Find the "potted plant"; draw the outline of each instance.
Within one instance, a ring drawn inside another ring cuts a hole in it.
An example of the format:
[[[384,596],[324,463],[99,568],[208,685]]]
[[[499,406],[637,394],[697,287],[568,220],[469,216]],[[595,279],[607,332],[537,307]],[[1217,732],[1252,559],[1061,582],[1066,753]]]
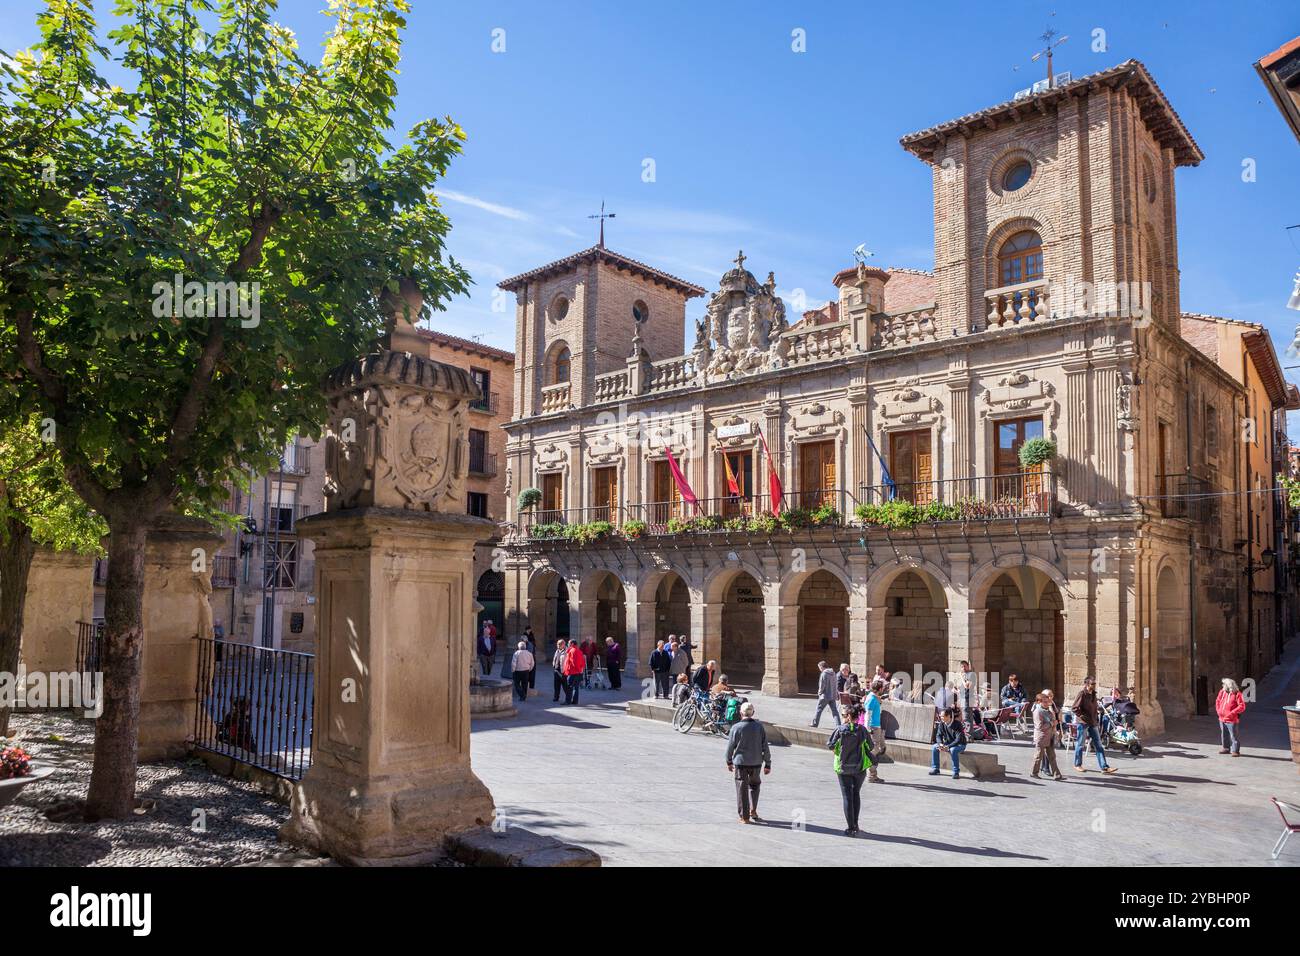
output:
[[[538,488],[530,487],[521,490],[517,498],[518,511],[523,512],[527,511],[537,506],[542,501],[542,492]]]
[[[634,519],[626,522],[621,529],[622,535],[629,540],[637,540],[643,537],[647,531],[647,523],[639,519]]]
[[[1045,499],[1044,476],[1046,466],[1057,454],[1056,442],[1043,437],[1030,438],[1022,444],[1018,452],[1019,461],[1025,473],[1023,497],[1026,510],[1045,512],[1048,504]]]
[[[0,808],[12,802],[26,785],[50,775],[54,768],[34,768],[31,763],[30,756],[23,748],[0,741]]]

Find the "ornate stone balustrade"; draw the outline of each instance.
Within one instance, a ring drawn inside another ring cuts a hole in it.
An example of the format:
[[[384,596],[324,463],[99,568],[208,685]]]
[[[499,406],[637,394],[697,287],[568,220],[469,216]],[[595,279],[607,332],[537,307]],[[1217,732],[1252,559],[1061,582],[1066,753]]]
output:
[[[853,349],[848,324],[842,323],[815,326],[786,333],[785,338],[786,353],[785,360],[787,366],[795,366],[830,360],[848,354]]]
[[[566,410],[570,404],[570,383],[564,382],[542,388],[542,413]]]
[[[595,401],[600,402],[615,400],[629,396],[631,392],[629,373],[626,369],[600,375],[595,378]]]
[[[674,358],[652,363],[647,391],[651,393],[662,392],[694,384],[696,376],[695,362],[692,356],[681,356]]]
[[[886,348],[936,340],[938,336],[935,319],[936,305],[930,304],[923,307],[896,314],[880,314],[872,318],[873,329],[872,346],[878,348]]]
[[[1046,280],[1041,279],[989,290],[985,294],[987,308],[987,328],[991,329],[1005,327],[1027,322],[1046,320],[1050,317],[1049,287]]]

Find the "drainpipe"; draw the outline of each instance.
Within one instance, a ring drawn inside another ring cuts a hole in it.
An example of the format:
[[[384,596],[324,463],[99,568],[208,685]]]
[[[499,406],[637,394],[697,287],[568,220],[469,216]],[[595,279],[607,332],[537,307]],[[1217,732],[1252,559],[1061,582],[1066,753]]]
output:
[[[1188,618],[1190,660],[1189,665],[1190,693],[1193,705],[1192,712],[1197,713],[1196,679],[1197,643],[1197,561],[1198,545],[1196,534],[1197,519],[1201,512],[1197,507],[1189,535]],[[1191,486],[1192,436],[1191,430],[1192,414],[1192,394],[1189,388],[1185,394],[1185,493],[1190,493]],[[1185,363],[1184,380],[1190,383],[1195,380],[1192,374],[1192,364],[1189,358]]]

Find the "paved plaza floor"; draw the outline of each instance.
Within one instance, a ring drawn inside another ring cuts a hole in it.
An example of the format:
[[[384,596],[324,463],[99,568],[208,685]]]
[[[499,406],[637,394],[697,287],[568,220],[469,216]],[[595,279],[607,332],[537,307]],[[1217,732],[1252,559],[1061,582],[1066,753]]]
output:
[[[592,848],[609,865],[1063,865],[1300,865],[1300,841],[1294,840],[1276,864],[1268,856],[1282,826],[1270,796],[1300,803],[1300,770],[1290,757],[1282,705],[1300,699],[1300,641],[1292,641],[1283,663],[1261,684],[1260,700],[1249,709],[1242,725],[1243,757],[1218,755],[1217,724],[1211,717],[1171,722],[1165,737],[1149,742],[1143,756],[1110,755],[1120,773],[1103,777],[1089,756],[1085,775],[1070,770],[1070,756],[1059,751],[1065,782],[1029,778],[1030,746],[1014,742],[980,745],[1000,749],[1007,777],[994,781],[929,776],[925,767],[882,765],[884,784],[863,787],[862,835],[847,839],[829,752],[805,747],[773,748],[773,773],[764,779],[760,804],[763,825],[738,824],[732,780],[723,763],[725,741],[696,731],[681,736],[666,723],[629,717],[623,701],[642,692],[641,681],[627,681],[622,692],[589,691],[577,707],[552,703],[550,670],[539,673],[538,688],[546,691],[520,705],[517,719],[475,721],[472,736],[473,766],[490,789],[505,822]],[[771,701],[750,693],[762,717],[811,720],[812,699]]]

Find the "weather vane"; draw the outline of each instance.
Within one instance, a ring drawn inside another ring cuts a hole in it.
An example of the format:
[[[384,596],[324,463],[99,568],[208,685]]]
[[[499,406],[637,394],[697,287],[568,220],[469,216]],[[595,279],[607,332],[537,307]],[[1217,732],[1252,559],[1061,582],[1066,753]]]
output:
[[[599,240],[598,244],[600,248],[604,248],[605,243],[604,236],[604,220],[617,217],[615,213],[605,213],[605,201],[602,199],[600,210],[599,214],[590,215],[586,218],[599,220]]]
[[[1063,35],[1056,39],[1058,32],[1049,27],[1040,38],[1046,44],[1045,48],[1034,54],[1031,59],[1034,63],[1045,56],[1047,61],[1047,76],[1049,88],[1053,83],[1053,71],[1052,60],[1054,48],[1068,40],[1068,35]]]

